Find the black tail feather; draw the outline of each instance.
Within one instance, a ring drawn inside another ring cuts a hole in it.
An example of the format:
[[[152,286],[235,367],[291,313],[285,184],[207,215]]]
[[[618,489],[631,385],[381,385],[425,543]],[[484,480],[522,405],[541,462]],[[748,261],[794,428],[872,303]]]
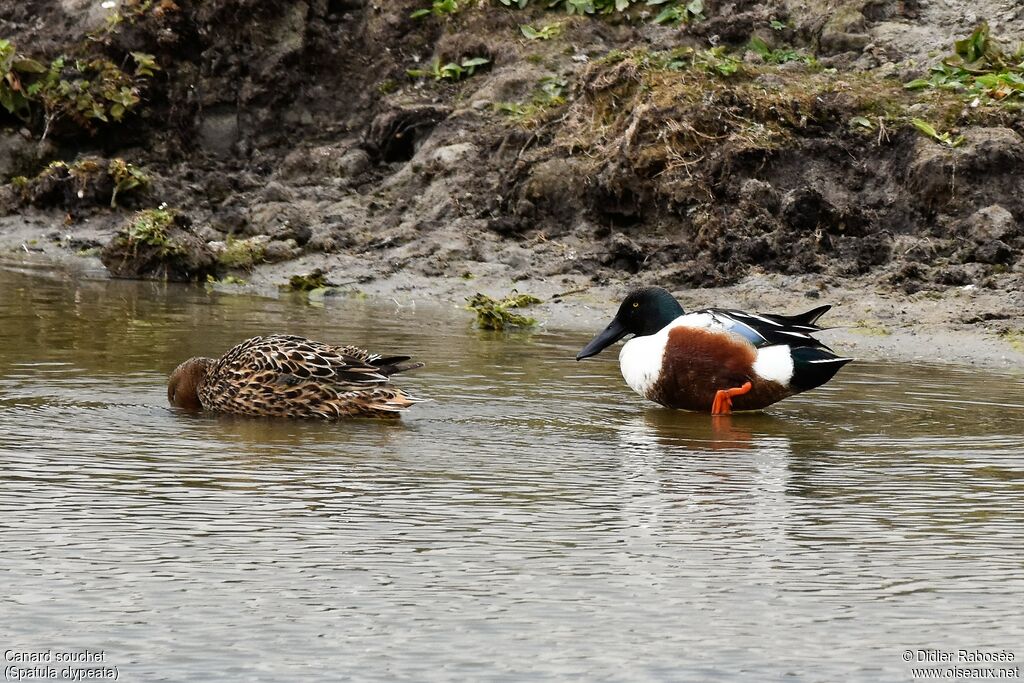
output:
[[[811,326],[816,326],[818,321],[824,314],[830,310],[832,306],[827,304],[812,309],[800,314],[788,317],[796,324]]]
[[[832,379],[841,367],[853,360],[852,358],[837,357],[826,348],[806,347],[798,347],[792,349],[791,353],[794,364],[793,376],[789,384],[800,392],[805,391],[818,387]]]
[[[764,317],[770,319],[787,327],[792,329],[804,331],[817,331],[821,329],[817,326],[817,322],[827,311],[831,309],[831,305],[823,305],[797,315],[765,314],[758,314]]]
[[[411,356],[391,356],[389,357],[382,357],[371,361],[371,365],[380,366],[392,365],[410,360]]]
[[[373,365],[377,366],[379,374],[387,376],[420,368],[424,366],[423,362],[403,363],[411,358],[407,356],[397,356],[379,360],[373,362]]]

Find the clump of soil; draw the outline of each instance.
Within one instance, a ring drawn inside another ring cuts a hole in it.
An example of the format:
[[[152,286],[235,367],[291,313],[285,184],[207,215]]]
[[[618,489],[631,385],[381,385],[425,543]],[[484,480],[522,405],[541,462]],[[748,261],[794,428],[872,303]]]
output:
[[[168,237],[192,259],[181,262],[124,240],[122,209],[110,208],[115,181],[108,174],[82,190],[65,176],[38,182],[29,192],[0,192],[0,209],[58,215],[110,227],[104,261],[117,276],[205,277],[241,244],[259,246],[259,254],[237,268],[301,259],[303,272],[356,260],[379,278],[402,271],[438,277],[480,270],[521,278],[647,279],[669,286],[719,286],[758,272],[839,276],[877,274],[880,284],[908,290],[976,285],[1009,289],[1022,285],[1024,242],[1024,123],[1010,101],[969,101],[954,91],[905,89],[943,55],[923,56],[911,35],[928,35],[931,47],[948,46],[986,18],[1008,50],[1024,36],[1024,16],[1007,0],[945,3],[769,0],[705,1],[705,19],[676,27],[653,25],[640,4],[624,16],[582,17],[482,2],[445,17],[411,18],[425,0],[220,0],[122,4],[121,21],[110,27],[98,1],[73,14],[58,0],[42,0],[36,21],[16,7],[0,10],[0,32],[40,61],[88,48],[119,64],[135,53],[151,54],[160,68],[148,83],[143,104],[120,125],[98,126],[91,134],[54,130],[44,159],[21,154],[0,175],[25,174],[25,158],[42,167],[51,160],[124,159],[149,180],[116,197],[134,209],[166,203],[193,226],[172,228]],[[472,75],[411,77],[409,71],[486,59]],[[24,147],[23,123],[0,112],[0,141]],[[525,37],[520,25],[558,26],[547,39]],[[975,13],[975,21],[950,23],[949,4]],[[931,125],[947,142],[922,135],[914,119]]]
[[[217,264],[215,256],[199,238],[191,232],[188,219],[182,215],[160,209],[137,212],[127,220],[101,252],[100,259],[114,277],[184,281],[203,279],[216,272]]]

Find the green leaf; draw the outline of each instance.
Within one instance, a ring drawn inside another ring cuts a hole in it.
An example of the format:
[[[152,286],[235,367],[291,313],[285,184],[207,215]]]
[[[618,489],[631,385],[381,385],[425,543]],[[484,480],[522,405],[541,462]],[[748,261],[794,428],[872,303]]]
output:
[[[679,18],[678,8],[674,7],[668,7],[660,12],[655,18],[653,22],[657,24],[662,24],[674,21],[678,21],[680,17]]]
[[[989,28],[987,22],[982,22],[968,38],[955,41],[954,46],[956,54],[963,58],[964,62],[971,63],[977,61],[985,56],[989,42]]]
[[[4,87],[0,87],[0,105],[10,113],[14,114],[19,107],[17,105],[15,100],[17,93]]]
[[[33,73],[38,74],[45,73],[47,70],[42,64],[35,60],[26,58],[22,58],[20,59],[16,59],[12,62],[11,67],[13,70],[22,73]]]
[[[915,79],[905,84],[903,88],[910,90],[917,90],[926,88],[932,86],[932,82],[926,79],[922,79],[918,78],[920,79]]]
[[[136,75],[145,76],[153,76],[155,71],[161,70],[159,66],[156,62],[154,55],[140,52],[132,52],[131,54],[137,65],[135,72]]]
[[[728,76],[737,72],[739,68],[739,63],[734,61],[725,61],[717,64],[715,68],[723,75]]]
[[[928,122],[918,118],[912,119],[912,124],[921,132],[934,139],[939,139],[940,137],[935,128]]]
[[[749,42],[749,48],[762,57],[765,57],[773,51],[764,40],[756,36],[752,36]]]
[[[521,33],[528,39],[535,40],[541,38],[541,33],[532,27],[524,24],[520,26]]]
[[[988,89],[995,88],[1003,84],[1003,81],[999,74],[986,74],[978,77],[975,80],[976,83]]]
[[[691,2],[687,5],[687,9],[692,15],[696,16],[702,14],[704,10],[704,5],[703,0],[691,0]]]
[[[462,77],[464,70],[459,64],[452,62],[436,68],[434,74],[433,73],[435,80],[450,79],[448,80],[457,81]]]
[[[855,116],[850,119],[850,126],[858,126],[864,128],[868,130],[873,130],[875,126],[868,118],[861,116]]]
[[[477,57],[463,60],[461,66],[469,68],[487,64],[491,61],[487,58]]]

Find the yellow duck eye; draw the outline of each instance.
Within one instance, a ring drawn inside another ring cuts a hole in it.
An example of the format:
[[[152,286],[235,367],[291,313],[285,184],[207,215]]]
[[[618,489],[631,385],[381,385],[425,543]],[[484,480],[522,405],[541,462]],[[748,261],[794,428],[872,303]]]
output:
[[[639,303],[638,302],[634,302],[633,304],[633,308],[637,308],[639,307]]]

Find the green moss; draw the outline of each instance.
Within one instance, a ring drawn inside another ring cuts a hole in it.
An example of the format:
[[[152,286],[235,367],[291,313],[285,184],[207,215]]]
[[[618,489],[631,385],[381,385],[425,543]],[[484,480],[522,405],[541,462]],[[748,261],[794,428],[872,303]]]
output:
[[[891,336],[892,332],[877,322],[860,319],[850,328],[855,332],[869,336],[882,337]]]
[[[1000,337],[1006,341],[1018,352],[1024,353],[1024,330],[1009,330],[1002,333]]]
[[[542,302],[539,298],[528,294],[512,294],[499,301],[481,293],[477,293],[472,297],[467,298],[468,310],[472,310],[476,315],[476,323],[481,329],[496,330],[502,330],[511,327],[533,327],[538,323],[535,319],[514,313],[510,309],[522,308]]]
[[[227,275],[224,277],[219,279],[212,275],[207,275],[206,284],[210,286],[223,285],[229,285],[242,286],[246,284],[246,280],[232,275]]]
[[[291,277],[286,285],[282,285],[281,288],[292,291],[309,292],[315,290],[332,286],[328,281],[326,275],[322,269],[317,268],[308,273],[295,275]]]
[[[228,236],[224,250],[218,255],[218,263],[227,268],[248,270],[265,259],[265,247],[263,241],[256,237],[245,239],[238,239]]]

